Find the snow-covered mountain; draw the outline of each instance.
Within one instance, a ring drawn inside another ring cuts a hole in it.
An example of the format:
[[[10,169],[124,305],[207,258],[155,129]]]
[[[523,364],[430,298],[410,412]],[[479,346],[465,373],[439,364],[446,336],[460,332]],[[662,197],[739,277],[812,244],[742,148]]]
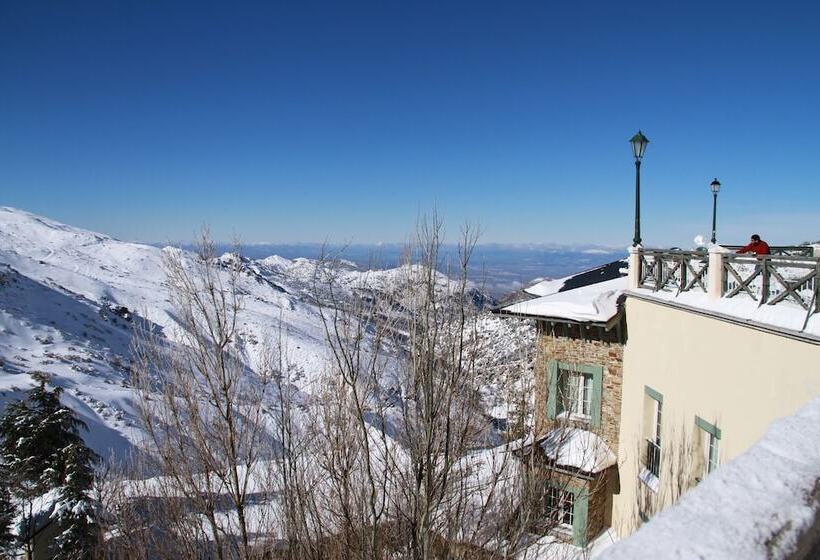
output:
[[[176,325],[162,263],[164,251],[178,250],[116,240],[106,235],[85,231],[17,209],[0,208],[0,387],[0,407],[30,387],[29,372],[39,370],[53,375],[55,384],[64,388],[64,402],[73,408],[91,429],[86,440],[102,455],[124,453],[139,434],[134,394],[129,384],[129,349],[134,318],[147,322],[170,337]],[[273,256],[258,260],[244,260],[239,288],[245,298],[240,317],[241,333],[253,362],[253,349],[282,330],[286,335],[288,359],[298,373],[296,380],[298,390],[310,395],[327,358],[324,332],[311,287],[316,261]],[[531,327],[487,316],[480,322],[487,335],[485,363],[488,372],[527,345],[532,337]],[[366,273],[368,284],[377,290],[399,280],[398,270],[364,271],[349,262],[341,268],[341,284],[354,287]],[[485,395],[488,411],[499,414],[499,382],[488,373]],[[222,260],[238,258],[228,253]]]

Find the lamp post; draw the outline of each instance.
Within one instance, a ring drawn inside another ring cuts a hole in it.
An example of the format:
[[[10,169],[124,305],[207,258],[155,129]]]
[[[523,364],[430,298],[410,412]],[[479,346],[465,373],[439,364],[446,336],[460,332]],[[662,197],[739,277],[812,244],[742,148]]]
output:
[[[713,211],[712,228],[712,232],[711,243],[716,245],[716,212],[717,196],[721,186],[721,184],[716,178],[710,183],[710,187],[713,194]]]
[[[632,147],[633,154],[635,158],[636,173],[635,202],[635,220],[634,229],[633,246],[637,246],[641,244],[640,227],[640,167],[642,158],[649,140],[639,130],[630,140]]]

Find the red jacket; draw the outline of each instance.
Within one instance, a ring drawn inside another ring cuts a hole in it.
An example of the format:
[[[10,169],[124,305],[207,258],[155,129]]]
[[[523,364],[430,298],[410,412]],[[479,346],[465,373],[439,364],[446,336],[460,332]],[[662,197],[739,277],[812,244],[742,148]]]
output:
[[[763,240],[754,241],[743,247],[736,252],[739,253],[753,253],[759,255],[767,255],[771,254],[769,245]]]

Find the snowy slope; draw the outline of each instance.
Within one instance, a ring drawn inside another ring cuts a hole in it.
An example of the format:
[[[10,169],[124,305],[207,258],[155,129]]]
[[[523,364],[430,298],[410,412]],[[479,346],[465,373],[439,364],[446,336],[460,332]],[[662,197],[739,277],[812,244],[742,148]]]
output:
[[[123,453],[139,434],[134,395],[128,383],[129,347],[133,323],[117,314],[121,305],[128,309],[134,321],[144,321],[168,336],[173,336],[175,324],[162,265],[164,251],[178,250],[125,242],[63,224],[20,210],[0,207],[0,406],[12,398],[18,398],[31,384],[27,373],[36,369],[54,375],[55,383],[65,389],[64,401],[81,415],[90,428],[89,442],[100,454]],[[258,260],[245,260],[239,287],[245,298],[239,321],[253,367],[254,351],[276,336],[281,328],[285,335],[289,363],[299,372],[295,380],[298,390],[310,395],[326,362],[324,332],[312,290],[316,262],[305,259],[286,259],[276,256]],[[526,342],[530,326],[511,327],[493,316],[483,320],[490,341],[486,346],[488,367]],[[376,291],[398,281],[402,276],[398,270],[362,271],[349,262],[342,269],[341,284],[352,290],[364,278]],[[498,408],[499,391],[491,379],[487,381],[486,396],[489,408]],[[222,260],[237,258],[227,253]]]
[[[163,249],[115,240],[107,236],[81,230],[18,210],[2,208],[0,212],[0,254],[5,284],[0,296],[0,357],[3,361],[3,372],[0,376],[0,398],[16,397],[30,384],[25,373],[34,369],[54,374],[57,383],[66,389],[66,400],[91,427],[91,441],[98,451],[123,450],[136,419],[127,373],[131,324],[109,310],[121,305],[165,332],[172,334],[174,322],[162,265]],[[246,295],[241,318],[242,336],[252,344],[264,340],[277,330],[281,320],[287,333],[289,359],[303,372],[316,372],[322,367],[324,347],[321,326],[315,309],[249,272],[241,278],[240,288]],[[309,378],[303,386],[309,389]]]

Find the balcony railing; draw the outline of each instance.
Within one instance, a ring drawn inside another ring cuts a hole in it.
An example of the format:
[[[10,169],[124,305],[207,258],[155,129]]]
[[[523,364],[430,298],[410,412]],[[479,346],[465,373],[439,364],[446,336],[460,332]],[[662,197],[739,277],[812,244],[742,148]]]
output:
[[[738,296],[747,296],[761,304],[774,305],[784,301],[792,301],[808,311],[820,312],[820,299],[817,292],[820,287],[820,259],[812,257],[790,257],[765,255],[725,254],[723,258],[723,297],[730,298]]]
[[[715,298],[748,298],[760,305],[776,305],[781,304],[798,306],[807,312],[806,323],[812,314],[820,313],[820,252],[815,256],[813,252],[818,249],[811,246],[774,246],[770,255],[738,254],[734,252],[716,252],[651,249],[639,249],[632,262],[637,266],[637,277],[632,286],[653,290],[679,293],[692,291],[708,293]]]
[[[659,250],[655,249],[641,250],[641,270],[639,286],[657,291],[662,290],[670,290],[678,293],[693,290],[707,291],[706,283],[709,262],[708,253],[704,252]]]
[[[659,477],[661,450],[660,445],[651,439],[646,439],[646,467],[649,472],[656,477]]]

